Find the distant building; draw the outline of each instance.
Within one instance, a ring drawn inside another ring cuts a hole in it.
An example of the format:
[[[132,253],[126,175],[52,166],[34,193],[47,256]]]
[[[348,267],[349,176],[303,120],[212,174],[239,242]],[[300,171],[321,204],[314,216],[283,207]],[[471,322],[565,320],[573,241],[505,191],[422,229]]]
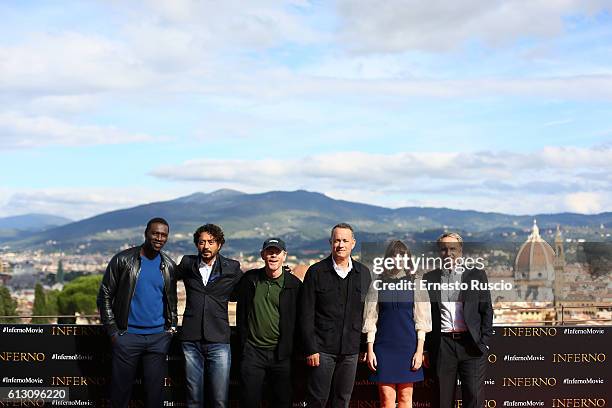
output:
[[[557,228],[557,234],[555,238],[555,251],[540,235],[536,220],[534,220],[532,231],[525,242],[521,245],[515,260],[514,271],[515,285],[517,292],[518,298],[526,301],[549,302],[554,302],[562,297],[563,278],[565,263],[562,241],[559,228]]]

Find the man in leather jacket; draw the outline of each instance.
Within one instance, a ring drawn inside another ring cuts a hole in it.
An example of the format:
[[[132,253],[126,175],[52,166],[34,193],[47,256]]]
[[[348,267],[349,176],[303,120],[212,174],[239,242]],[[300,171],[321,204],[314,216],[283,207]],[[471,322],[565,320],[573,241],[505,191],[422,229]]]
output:
[[[168,222],[162,218],[153,218],[147,224],[144,235],[146,240],[142,245],[125,250],[115,255],[108,264],[99,291],[97,301],[102,323],[111,339],[112,347],[112,374],[110,386],[110,398],[113,407],[127,407],[129,402],[138,363],[142,358],[143,368],[143,385],[145,389],[145,402],[147,407],[162,406],[163,383],[167,368],[166,357],[169,345],[177,324],[177,300],[176,293],[175,264],[171,258],[161,251],[168,239],[169,229]]]

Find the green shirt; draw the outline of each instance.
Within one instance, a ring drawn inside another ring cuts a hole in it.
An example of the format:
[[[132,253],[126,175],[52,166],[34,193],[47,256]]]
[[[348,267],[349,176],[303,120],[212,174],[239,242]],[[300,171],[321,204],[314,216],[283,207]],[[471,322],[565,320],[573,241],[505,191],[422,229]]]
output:
[[[280,321],[279,304],[280,294],[284,284],[284,271],[277,279],[271,279],[263,272],[256,285],[255,293],[251,310],[248,317],[249,336],[248,340],[250,344],[256,347],[268,349],[272,349],[277,346],[280,334],[279,321]]]

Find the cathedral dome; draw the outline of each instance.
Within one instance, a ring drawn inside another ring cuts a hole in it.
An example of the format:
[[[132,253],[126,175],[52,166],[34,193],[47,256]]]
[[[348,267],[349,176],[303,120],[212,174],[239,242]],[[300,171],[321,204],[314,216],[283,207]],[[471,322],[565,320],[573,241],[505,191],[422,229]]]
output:
[[[532,232],[520,248],[516,257],[515,264],[515,276],[517,279],[540,280],[550,280],[554,279],[554,267],[555,253],[552,247],[540,236],[538,227],[534,219],[534,223]]]

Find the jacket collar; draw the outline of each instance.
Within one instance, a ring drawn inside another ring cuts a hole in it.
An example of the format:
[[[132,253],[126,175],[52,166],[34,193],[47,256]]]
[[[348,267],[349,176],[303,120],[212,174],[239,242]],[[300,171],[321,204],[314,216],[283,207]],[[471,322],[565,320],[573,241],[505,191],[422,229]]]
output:
[[[283,273],[285,274],[284,285],[283,287],[287,289],[298,288],[299,286],[299,279],[292,274],[289,269],[284,267]],[[254,283],[262,279],[265,273],[265,269],[264,267],[253,270],[249,277]]]
[[[160,268],[162,269],[166,266],[170,264],[170,258],[165,252],[161,251],[159,253],[161,260]],[[140,258],[144,244],[144,243],[138,246],[134,247],[133,248],[134,252],[133,253],[135,260],[136,261],[140,262]]]
[[[324,259],[324,261],[329,270],[335,274],[336,273],[333,266],[334,261],[333,261],[331,253],[327,258]],[[351,261],[353,268],[352,267],[352,272],[359,274],[360,273],[360,269],[357,262],[351,257]]]

